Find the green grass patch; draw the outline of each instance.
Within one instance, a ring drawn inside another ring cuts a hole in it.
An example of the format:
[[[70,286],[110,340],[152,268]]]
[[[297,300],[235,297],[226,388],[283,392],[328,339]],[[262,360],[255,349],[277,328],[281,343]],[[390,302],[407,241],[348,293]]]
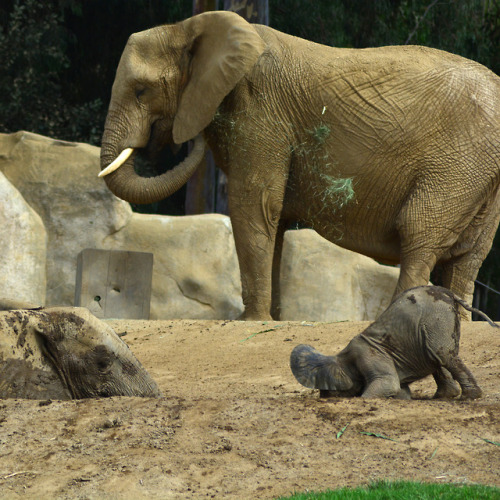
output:
[[[393,499],[402,500],[500,500],[500,488],[481,485],[443,484],[425,483],[401,481],[392,482],[384,481],[378,481],[366,487],[350,488],[343,488],[336,490],[329,490],[322,492],[297,493],[289,497],[281,497],[277,500],[389,500]]]

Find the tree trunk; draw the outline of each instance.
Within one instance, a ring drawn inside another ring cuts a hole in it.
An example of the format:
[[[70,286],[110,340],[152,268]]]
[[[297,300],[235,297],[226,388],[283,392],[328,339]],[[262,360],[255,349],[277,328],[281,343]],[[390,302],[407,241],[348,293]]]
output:
[[[187,184],[186,188],[185,215],[192,215],[206,213],[216,212],[217,169],[211,152],[207,151],[204,160]],[[208,11],[217,10],[218,4],[218,0],[193,0],[193,16]],[[223,214],[228,212],[219,212]]]
[[[251,23],[263,24],[268,25],[269,23],[269,11],[268,0],[224,0],[224,10],[235,12]]]
[[[202,164],[187,184],[186,203],[186,215],[191,215],[210,212],[228,214],[227,185],[227,179],[224,173],[216,167],[211,152],[207,152],[204,165]],[[269,15],[268,0],[224,0],[223,5],[224,10],[236,12],[249,22],[269,25]],[[218,9],[219,0],[193,0],[193,16],[204,12]]]

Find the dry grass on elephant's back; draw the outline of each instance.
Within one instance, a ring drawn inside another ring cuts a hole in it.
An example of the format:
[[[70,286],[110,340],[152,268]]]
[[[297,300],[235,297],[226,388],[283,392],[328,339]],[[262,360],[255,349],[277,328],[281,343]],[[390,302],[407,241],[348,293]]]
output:
[[[319,400],[317,393],[299,386],[287,365],[292,348],[299,343],[309,343],[326,353],[335,353],[368,323],[305,324],[303,322],[173,321],[112,321],[117,332],[126,332],[124,338],[164,392],[163,399],[125,398],[60,402],[40,406],[38,402],[6,400],[0,402],[0,487],[6,498],[28,494],[34,498],[114,497],[125,498],[275,498],[291,492],[359,485],[378,479],[405,479],[442,482],[473,482],[500,486],[500,433],[500,333],[483,322],[462,324],[461,357],[475,375],[486,396],[473,402],[428,400],[435,388],[432,380],[415,383],[414,392],[420,399],[412,401],[348,399]],[[344,428],[341,438],[335,437]]]

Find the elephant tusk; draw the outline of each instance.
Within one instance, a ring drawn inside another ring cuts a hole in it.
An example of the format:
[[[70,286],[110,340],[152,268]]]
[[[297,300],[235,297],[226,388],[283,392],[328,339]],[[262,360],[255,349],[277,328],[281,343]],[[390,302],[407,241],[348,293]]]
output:
[[[133,148],[127,148],[122,151],[118,157],[103,170],[98,174],[98,177],[103,177],[118,169],[130,156],[134,150]]]

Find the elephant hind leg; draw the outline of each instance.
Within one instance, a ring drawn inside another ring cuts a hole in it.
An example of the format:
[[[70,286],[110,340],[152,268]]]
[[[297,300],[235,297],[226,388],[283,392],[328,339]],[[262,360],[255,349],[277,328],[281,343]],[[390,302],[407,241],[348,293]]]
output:
[[[443,246],[447,245],[448,241],[443,241],[441,231],[432,230],[432,222],[427,220],[425,215],[432,216],[436,210],[436,207],[426,206],[424,202],[418,201],[422,198],[425,202],[427,198],[421,195],[415,194],[399,215],[397,223],[401,247],[400,254],[400,274],[394,296],[410,288],[427,285],[430,279],[430,275],[441,254]]]
[[[479,270],[491,247],[500,219],[500,196],[498,195],[489,202],[485,204],[466,229],[460,236],[456,243],[450,250],[448,257],[441,262],[442,272],[442,286],[448,288],[468,303],[472,304],[475,280]],[[470,319],[470,312],[460,307],[460,312],[463,319]]]
[[[435,264],[436,260],[435,256],[428,252],[427,253],[418,255],[414,254],[408,254],[401,257],[401,267],[399,279],[393,297],[394,298],[402,292],[411,288],[418,286],[424,286],[429,284],[430,276],[432,270]]]
[[[482,391],[478,385],[474,377],[470,371],[465,365],[458,355],[453,358],[447,366],[447,368],[451,373],[453,377],[459,384],[462,390],[461,399],[476,399],[482,397]]]
[[[456,397],[460,395],[460,390],[457,384],[454,380],[449,371],[441,367],[433,373],[433,377],[437,385],[437,389],[432,399],[451,399]]]
[[[397,226],[401,247],[401,269],[396,294],[410,288],[427,284],[434,266],[439,262],[443,264],[443,285],[463,298],[472,292],[473,282],[479,268],[490,247],[500,215],[500,211],[495,209],[500,202],[493,196],[487,185],[481,185],[474,180],[470,182],[478,184],[474,191],[463,197],[463,203],[449,201],[449,195],[457,189],[453,186],[442,186],[438,192],[431,182],[423,180],[421,185],[417,186],[398,215]],[[467,265],[472,270],[466,271]]]

